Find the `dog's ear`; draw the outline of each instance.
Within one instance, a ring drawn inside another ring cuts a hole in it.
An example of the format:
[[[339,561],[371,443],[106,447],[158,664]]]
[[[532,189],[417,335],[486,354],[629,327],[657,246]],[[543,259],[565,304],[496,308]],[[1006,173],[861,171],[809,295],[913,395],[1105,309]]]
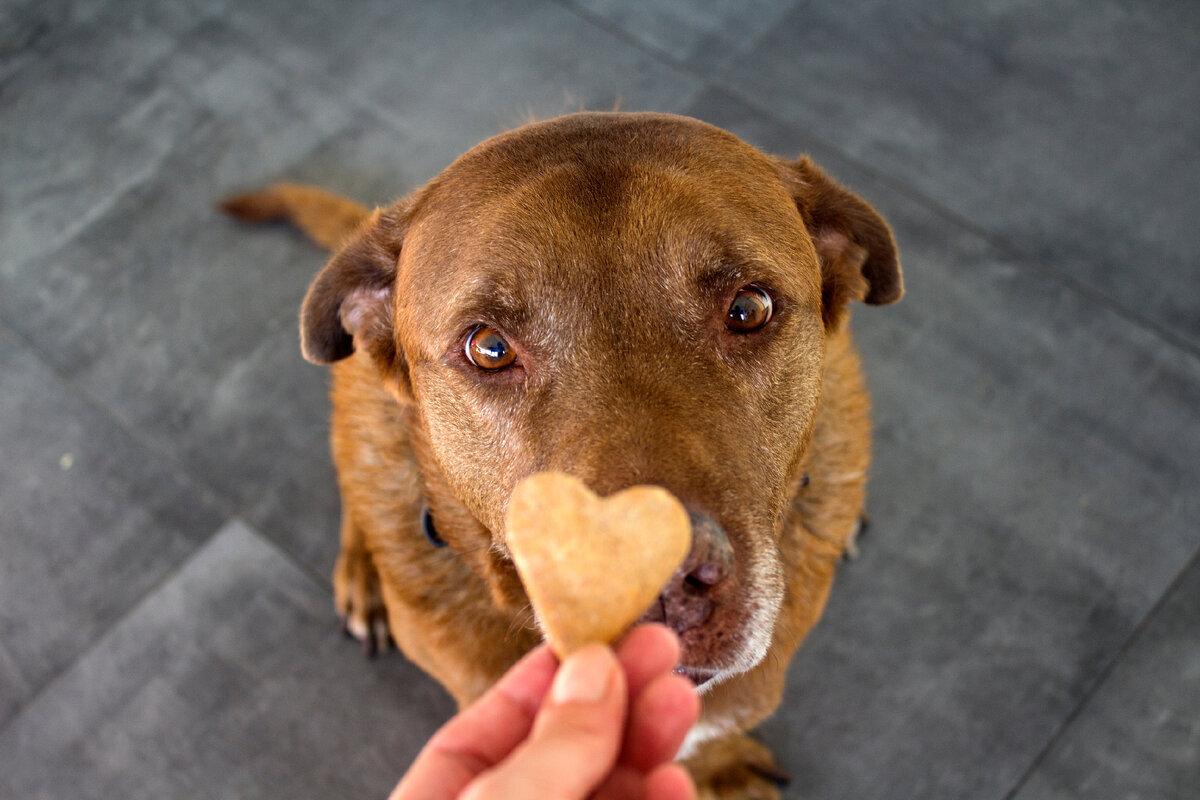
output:
[[[396,345],[393,324],[394,287],[404,225],[400,214],[377,209],[360,226],[315,278],[308,291],[301,307],[300,322],[302,352],[306,359],[316,364],[329,364],[347,357],[357,350],[368,353],[380,369],[405,380],[406,367]]]
[[[897,247],[890,227],[872,207],[856,195],[838,185],[805,156],[796,161],[785,163],[786,181],[812,239],[821,262],[823,318],[827,331],[835,329],[841,324],[848,301],[859,300],[874,305],[892,304],[902,297],[904,289]]]

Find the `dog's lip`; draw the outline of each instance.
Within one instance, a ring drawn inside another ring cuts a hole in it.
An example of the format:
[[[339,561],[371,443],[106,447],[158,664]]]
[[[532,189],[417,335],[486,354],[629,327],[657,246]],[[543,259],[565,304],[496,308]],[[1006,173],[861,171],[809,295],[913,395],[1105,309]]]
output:
[[[696,688],[702,687],[717,675],[718,670],[700,667],[679,664],[672,670],[675,674],[683,676],[693,683]]]

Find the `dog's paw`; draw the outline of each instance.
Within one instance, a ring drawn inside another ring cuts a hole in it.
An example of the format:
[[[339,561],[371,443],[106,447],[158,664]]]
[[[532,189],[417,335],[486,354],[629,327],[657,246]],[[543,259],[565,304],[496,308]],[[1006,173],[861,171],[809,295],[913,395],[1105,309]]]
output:
[[[788,783],[789,777],[777,766],[771,753],[764,745],[745,735],[734,735],[705,743],[685,762],[696,784],[699,800],[781,800],[780,788]]]
[[[385,606],[383,601],[378,573],[369,552],[362,550],[344,551],[340,553],[333,575],[335,603],[344,634],[362,642],[367,657],[388,651],[393,645]]]

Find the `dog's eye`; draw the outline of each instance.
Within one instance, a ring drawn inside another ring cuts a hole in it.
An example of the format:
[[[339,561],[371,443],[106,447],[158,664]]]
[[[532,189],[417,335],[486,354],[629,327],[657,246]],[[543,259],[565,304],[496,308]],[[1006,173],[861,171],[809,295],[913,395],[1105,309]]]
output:
[[[744,333],[756,330],[766,324],[773,312],[773,305],[770,295],[759,287],[751,285],[740,289],[731,304],[726,316],[726,326],[732,331]]]
[[[495,328],[480,326],[472,331],[466,342],[465,353],[469,361],[478,368],[489,371],[501,370],[513,364],[516,357],[515,351],[502,335]]]

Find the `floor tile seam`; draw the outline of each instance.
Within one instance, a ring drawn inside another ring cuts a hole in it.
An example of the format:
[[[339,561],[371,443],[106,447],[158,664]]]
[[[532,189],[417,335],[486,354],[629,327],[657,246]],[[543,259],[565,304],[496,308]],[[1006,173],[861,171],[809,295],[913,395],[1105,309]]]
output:
[[[232,515],[224,520],[207,536],[139,596],[134,601],[127,610],[108,625],[71,661],[48,677],[32,696],[22,703],[6,722],[0,726],[0,740],[17,727],[18,722],[72,672],[82,662],[100,649],[113,634],[134,615],[140,612],[151,599],[181,575],[215,543],[222,533],[235,523],[240,524],[251,536],[294,568],[305,579],[311,581],[316,590],[323,591],[328,588],[328,582],[323,580],[267,535],[238,515]]]
[[[348,113],[343,116],[349,120],[364,113],[371,115],[403,134],[413,135],[417,132],[405,125],[400,117],[386,112],[358,89],[356,85],[338,88],[319,76],[316,81],[305,79],[303,91],[311,93],[315,101],[334,107],[344,108]],[[255,41],[231,20],[223,24],[233,44],[238,47],[242,55],[256,62],[282,83],[291,86],[298,77],[286,64],[271,56],[271,52],[255,46]],[[335,132],[318,138],[317,147],[332,140],[340,132]]]
[[[621,28],[590,12],[575,7],[566,0],[542,0],[558,7],[618,40],[627,44],[676,71],[697,81],[698,86],[690,92],[680,104],[680,108],[686,107],[702,93],[706,85],[703,76],[669,54],[631,36]],[[353,89],[344,95],[357,111],[369,113],[404,135],[419,136],[423,129],[412,127],[401,113],[393,111],[390,107],[381,106],[368,95]],[[519,126],[503,118],[504,114],[496,111],[497,121],[496,132],[509,130]],[[622,98],[617,96],[617,111],[622,104]],[[342,95],[338,95],[338,100],[343,99]]]
[[[93,653],[97,651],[111,635],[144,606],[148,600],[174,580],[202,553],[210,546],[217,537],[236,518],[228,516],[158,579],[152,583],[130,604],[126,610],[107,625],[82,649],[76,657],[51,674],[31,696],[20,705],[16,711],[0,729],[0,740],[17,726],[18,721],[55,688],[68,674]]]
[[[705,88],[718,88],[740,98],[741,94],[720,83],[709,72],[680,59],[663,49],[638,37],[599,14],[590,11],[567,0],[546,0],[559,6],[597,28],[641,51],[653,59],[694,79],[700,84],[701,88],[697,94],[702,94]],[[748,51],[773,33],[780,23],[798,12],[801,7],[808,4],[811,0],[794,0],[757,36],[752,36],[727,58],[731,59]]]
[[[1108,662],[1075,704],[1055,728],[1008,793],[1004,794],[1004,800],[1016,800],[1025,786],[1081,716],[1109,682],[1116,670],[1123,664],[1128,653],[1140,643],[1146,631],[1154,622],[1193,569],[1200,569],[1200,548],[1197,548],[1151,606],[1137,623]]]
[[[217,512],[227,518],[235,515],[236,510],[233,504],[217,490],[194,474],[168,450],[158,445],[153,439],[142,434],[135,425],[131,424],[114,411],[110,405],[102,401],[75,379],[58,368],[52,359],[11,320],[0,317],[0,337],[9,338],[35,356],[42,368],[48,371],[78,400],[105,419],[131,440],[137,447],[161,462],[186,483],[187,487],[198,493],[204,501],[212,504]]]
[[[0,318],[0,342],[6,339],[27,350],[74,398],[115,427],[120,434],[128,437],[138,449],[157,459],[189,488],[199,494],[203,501],[212,505],[216,514],[222,521],[214,530],[194,543],[193,547],[156,581],[130,603],[127,609],[102,630],[70,661],[43,681],[30,697],[23,701],[9,719],[0,726],[0,736],[4,735],[28,709],[83,658],[91,652],[131,613],[143,604],[146,599],[177,574],[179,570],[208,545],[216,534],[235,516],[231,504],[216,491],[195,476],[167,452],[142,435],[71,377],[57,368],[51,359],[8,320]]]
[[[250,509],[274,488],[268,483],[244,502],[237,505],[218,490],[196,476],[167,450],[160,447],[151,439],[140,434],[135,427],[128,424],[109,407],[71,377],[60,371],[46,355],[6,319],[0,318],[0,339],[9,337],[36,357],[40,365],[54,376],[75,397],[111,423],[124,435],[128,436],[138,448],[163,462],[181,479],[207,502],[211,503],[218,515],[225,520],[217,530],[233,519],[246,520]],[[288,555],[288,559],[316,581],[325,585],[329,583],[266,533],[247,523],[247,526],[259,533],[262,538]],[[313,432],[303,446],[305,450],[317,441],[328,436],[327,430]],[[206,545],[212,534],[196,542],[196,550]]]
[[[314,584],[314,586],[324,592],[332,590],[332,580],[328,575],[324,575],[314,569],[307,564],[282,543],[275,539],[257,525],[251,523],[246,516],[239,513],[234,515],[232,519],[238,521],[258,539]],[[337,536],[337,531],[331,531],[330,536]],[[331,594],[330,606],[331,610],[333,606]]]
[[[759,35],[751,37],[739,47],[732,49],[720,63],[720,68],[724,68],[732,61],[751,51],[754,47],[774,33],[781,24],[799,12],[802,6],[810,5],[811,0],[792,0],[792,2],[783,9],[775,14],[769,25],[765,26]]]
[[[705,77],[696,70],[666,51],[629,33],[628,31],[599,14],[578,6],[566,0],[546,0],[556,5],[587,23],[624,42],[665,65],[699,80],[706,83]]]
[[[151,182],[176,149],[174,143],[166,151],[122,179],[109,191],[94,201],[55,237],[48,248],[35,254],[32,258],[46,258],[57,254],[78,238],[85,235],[106,218],[108,213],[124,199]],[[0,77],[0,93],[6,84],[26,69],[31,69],[27,61]],[[55,36],[68,36],[75,24],[66,26],[60,30],[50,30],[36,39],[37,43]],[[177,48],[182,45],[188,33],[172,33],[158,28],[160,32],[174,40]],[[210,21],[220,20],[212,16],[206,15],[195,20],[193,31]],[[18,268],[25,265],[28,257],[15,260],[14,266]],[[154,63],[163,63],[170,57],[164,56]]]
[[[1171,348],[1184,354],[1193,362],[1200,363],[1200,342],[1194,342],[1149,318],[1139,314],[1095,287],[1068,274],[1044,256],[1022,250],[998,234],[980,226],[926,194],[915,186],[852,154],[805,126],[782,119],[756,98],[719,79],[712,79],[708,85],[729,95],[779,124],[797,131],[801,135],[892,191],[915,202],[930,212],[988,245],[1000,257],[1011,262],[1024,272],[1036,271],[1039,278],[1047,275],[1061,286],[1087,301],[1113,314]]]
[[[402,113],[397,112],[373,99],[355,85],[338,87],[318,75],[316,80],[306,79],[305,91],[312,93],[315,100],[345,109],[348,113],[344,115],[347,120],[369,116],[404,136],[419,138],[425,130],[419,124],[414,127]],[[260,64],[279,80],[289,84],[297,77],[287,65],[255,45],[254,40],[237,25],[230,22],[224,25],[232,40],[244,55]],[[332,142],[341,132],[336,131],[318,138],[315,147]],[[546,0],[559,5],[559,0]]]
[[[666,66],[696,81],[698,86],[682,99],[679,108],[685,108],[704,92],[708,84],[701,72],[676,59],[668,53],[636,38],[601,17],[573,6],[565,0],[543,0],[563,9],[574,16],[642,52]],[[408,136],[421,136],[422,129],[413,127],[402,114],[381,106],[368,95],[354,87],[341,91],[324,83],[308,82],[307,87],[319,100],[343,107],[357,115],[368,114],[399,133]],[[285,65],[254,46],[251,39],[236,25],[228,23],[227,28],[231,37],[244,54],[266,67],[280,80],[288,80],[293,76]],[[805,0],[797,0],[779,18],[791,13]],[[514,126],[503,122],[497,130],[506,130]],[[320,142],[328,142],[336,133],[324,138]]]
[[[54,258],[79,238],[87,235],[94,228],[108,218],[109,213],[119,206],[121,202],[140,189],[150,184],[172,151],[168,151],[158,158],[124,176],[119,182],[89,205],[74,219],[54,235],[45,249],[35,250],[32,254],[16,255],[10,263],[10,268],[17,271],[26,267],[31,260],[42,260]]]
[[[320,585],[328,589],[332,587],[332,581],[330,577],[319,572],[294,553],[282,542],[278,540],[267,531],[246,522],[250,527],[263,539],[286,556],[289,561]],[[235,509],[233,517],[247,521],[252,518],[251,512],[257,504],[278,487],[266,482],[261,489],[252,494]],[[314,435],[299,451],[304,452],[319,439],[327,438],[327,432],[322,431]],[[332,529],[329,534],[332,538],[338,534]]]
[[[317,101],[346,110],[343,116],[348,120],[370,117],[389,129],[407,137],[420,138],[424,129],[410,123],[402,113],[396,112],[372,99],[355,84],[341,89],[319,77],[316,82],[310,80],[306,82],[305,89]],[[228,24],[227,28],[232,39],[245,57],[251,58],[281,81],[289,83],[296,77],[286,65],[254,45],[253,40],[236,25]],[[336,141],[344,132],[336,130],[318,137],[314,143],[313,150]],[[415,189],[425,181],[419,181],[414,185],[403,188],[396,196],[402,197]]]

